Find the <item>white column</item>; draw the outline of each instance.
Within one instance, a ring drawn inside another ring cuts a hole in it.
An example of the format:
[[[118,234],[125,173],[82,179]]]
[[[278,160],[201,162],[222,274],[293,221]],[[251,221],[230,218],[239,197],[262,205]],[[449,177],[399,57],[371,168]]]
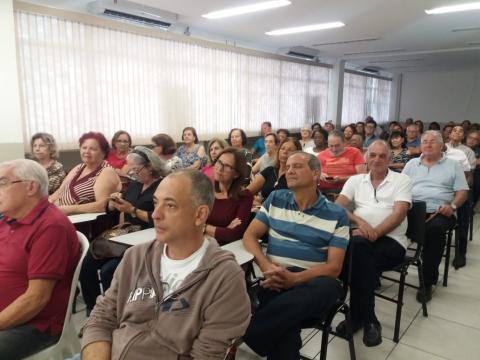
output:
[[[327,120],[332,120],[335,125],[336,130],[341,128],[342,109],[343,103],[344,72],[345,68],[345,60],[341,60],[334,64],[331,73],[331,78],[329,84],[328,104],[327,111]]]
[[[17,62],[14,21],[13,4],[13,0],[0,0],[0,22],[1,26],[0,37],[0,75],[0,121],[1,125],[0,138],[0,161],[24,157],[24,151],[22,129],[22,122]]]
[[[400,113],[401,96],[402,82],[402,73],[398,74],[395,74],[392,81],[390,96],[389,120],[389,122],[394,121],[402,121],[402,119],[399,119]]]

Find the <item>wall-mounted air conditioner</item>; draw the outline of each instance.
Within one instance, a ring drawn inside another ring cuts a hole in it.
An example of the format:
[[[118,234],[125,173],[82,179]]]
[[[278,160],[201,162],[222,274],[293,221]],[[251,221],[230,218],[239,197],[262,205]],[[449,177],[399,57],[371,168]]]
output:
[[[97,16],[112,18],[117,20],[149,26],[159,27],[165,29],[167,29],[178,21],[178,14],[173,13],[156,8],[125,0],[96,0],[87,4],[87,10],[91,13]]]

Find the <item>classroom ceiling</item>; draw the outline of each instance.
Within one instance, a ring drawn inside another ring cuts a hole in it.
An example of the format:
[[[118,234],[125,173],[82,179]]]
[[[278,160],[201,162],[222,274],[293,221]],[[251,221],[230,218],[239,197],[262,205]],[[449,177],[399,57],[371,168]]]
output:
[[[439,15],[426,15],[425,10],[440,6],[469,3],[476,0],[291,0],[292,4],[288,6],[256,13],[221,19],[211,20],[202,17],[201,15],[212,11],[259,2],[264,0],[133,0],[136,2],[179,14],[179,25],[172,31],[183,32],[188,25],[190,36],[198,37],[281,54],[285,54],[292,47],[306,47],[318,52],[318,58],[322,61],[330,63],[343,59],[353,68],[373,67],[385,72],[396,73],[418,71],[480,68],[480,10]],[[329,22],[340,21],[346,25],[341,28],[281,36],[267,36],[265,32],[281,28]],[[81,12],[86,12],[86,5],[92,0],[32,0],[28,2]]]

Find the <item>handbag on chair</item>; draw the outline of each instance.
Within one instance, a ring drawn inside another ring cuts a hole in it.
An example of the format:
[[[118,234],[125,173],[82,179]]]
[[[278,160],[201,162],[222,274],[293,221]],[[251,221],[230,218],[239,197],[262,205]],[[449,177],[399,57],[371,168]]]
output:
[[[124,253],[130,246],[128,245],[117,243],[110,240],[111,238],[119,236],[138,231],[142,228],[138,225],[133,225],[127,222],[125,223],[116,225],[116,226],[103,232],[91,242],[89,251],[94,259],[99,260],[106,258],[110,258],[121,257]]]

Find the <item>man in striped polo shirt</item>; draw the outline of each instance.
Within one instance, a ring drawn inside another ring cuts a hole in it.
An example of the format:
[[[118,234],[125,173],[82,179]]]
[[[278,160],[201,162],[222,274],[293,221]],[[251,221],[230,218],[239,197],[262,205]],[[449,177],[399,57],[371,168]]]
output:
[[[315,156],[302,152],[293,152],[288,159],[286,177],[289,190],[278,190],[271,193],[246,231],[244,237],[244,245],[254,256],[256,262],[262,271],[264,279],[261,283],[262,289],[259,295],[260,306],[253,316],[244,338],[245,342],[258,354],[269,359],[298,359],[301,346],[300,330],[305,320],[318,319],[341,297],[342,288],[337,278],[341,271],[349,236],[349,226],[347,214],[341,207],[328,201],[316,188],[320,175],[320,163]],[[258,241],[267,231],[269,238],[267,256],[264,255]]]

